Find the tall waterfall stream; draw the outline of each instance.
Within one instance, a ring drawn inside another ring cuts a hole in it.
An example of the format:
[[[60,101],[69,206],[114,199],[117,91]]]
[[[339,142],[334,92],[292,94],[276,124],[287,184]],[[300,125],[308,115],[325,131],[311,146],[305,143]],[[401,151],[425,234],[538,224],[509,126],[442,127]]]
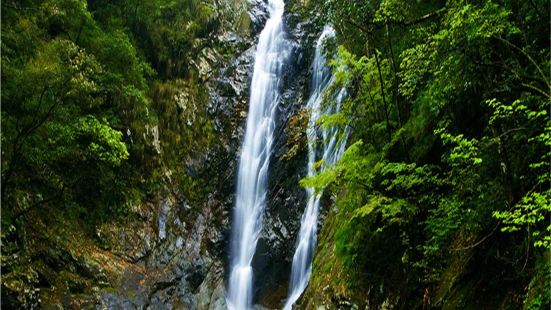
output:
[[[322,106],[325,91],[334,81],[330,69],[327,64],[324,48],[326,41],[334,37],[334,31],[330,26],[326,26],[316,44],[315,56],[313,64],[312,92],[306,107],[310,110],[310,117],[307,131],[308,147],[307,175],[310,177],[316,175],[316,162],[322,160],[322,171],[336,162],[341,156],[344,150],[347,131],[342,138],[341,133],[336,127],[320,128],[317,123],[321,116],[325,114],[329,115],[339,111],[341,103],[346,94],[345,88],[340,90],[334,95],[334,105]],[[291,277],[288,297],[284,309],[290,309],[306,288],[310,278],[312,266],[312,262],[317,236],[317,225],[320,201],[322,193],[316,193],[313,188],[307,188],[307,205],[301,221],[301,226],[292,263]]]
[[[284,0],[269,0],[268,4],[270,17],[260,35],[256,53],[251,89],[249,109],[244,140],[242,147],[238,173],[236,204],[234,209],[231,241],[230,268],[230,273],[227,298],[228,309],[246,310],[251,308],[253,292],[253,274],[252,263],[262,225],[262,219],[266,202],[268,171],[275,124],[274,120],[279,99],[279,87],[283,66],[289,52],[286,45],[282,19],[284,11]]]

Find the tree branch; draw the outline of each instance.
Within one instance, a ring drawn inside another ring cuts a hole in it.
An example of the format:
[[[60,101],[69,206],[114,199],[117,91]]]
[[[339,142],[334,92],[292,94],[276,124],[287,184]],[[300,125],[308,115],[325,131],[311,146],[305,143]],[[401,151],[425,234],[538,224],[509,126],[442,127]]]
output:
[[[374,30],[381,29],[389,25],[393,25],[404,26],[406,27],[415,25],[429,20],[437,17],[447,11],[447,8],[442,8],[424,15],[416,19],[408,21],[391,20],[387,20],[382,22],[375,22],[371,21],[365,23],[366,27],[357,23],[351,19],[346,19],[344,22],[360,30],[365,33],[370,33]]]
[[[528,58],[530,62],[532,62],[540,74],[547,85],[547,86],[551,88],[550,85],[549,81],[546,74],[545,75],[540,67],[532,57],[525,51],[511,42],[503,38],[498,36],[493,37],[499,40],[520,52]]]

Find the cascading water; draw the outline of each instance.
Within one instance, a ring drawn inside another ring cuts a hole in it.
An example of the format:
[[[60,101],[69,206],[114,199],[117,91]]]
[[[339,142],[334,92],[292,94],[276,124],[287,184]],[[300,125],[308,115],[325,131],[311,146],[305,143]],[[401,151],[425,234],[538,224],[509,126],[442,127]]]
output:
[[[283,27],[284,0],[268,0],[268,7],[270,16],[260,35],[256,53],[251,89],[249,110],[244,141],[242,148],[239,166],[236,201],[233,218],[230,265],[230,274],[228,286],[227,304],[229,309],[236,310],[246,310],[251,308],[253,293],[253,273],[252,262],[261,228],[267,190],[267,177],[275,124],[274,119],[279,97],[279,84],[284,63],[289,53],[285,40],[285,33]]]
[[[317,42],[313,66],[312,93],[307,104],[308,108],[311,112],[307,131],[308,145],[308,177],[316,175],[315,164],[318,158],[316,144],[320,135],[324,146],[321,155],[323,162],[321,169],[323,170],[327,167],[333,165],[341,156],[345,147],[344,139],[339,139],[340,133],[336,127],[317,129],[316,124],[322,114],[332,114],[340,110],[340,105],[347,93],[343,88],[334,96],[336,105],[330,105],[322,111],[322,105],[324,90],[334,82],[325,57],[324,43],[335,35],[332,27],[326,26]],[[312,188],[307,188],[307,207],[302,217],[300,230],[295,253],[293,257],[290,285],[288,296],[284,309],[290,309],[305,289],[309,281],[312,267],[312,260],[317,238],[317,223],[321,193],[315,193]]]

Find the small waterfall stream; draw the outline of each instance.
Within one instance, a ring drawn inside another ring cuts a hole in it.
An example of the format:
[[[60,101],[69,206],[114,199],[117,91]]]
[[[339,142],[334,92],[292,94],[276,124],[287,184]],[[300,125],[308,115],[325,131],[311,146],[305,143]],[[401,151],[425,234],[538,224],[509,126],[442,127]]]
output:
[[[234,211],[231,241],[230,270],[227,299],[228,308],[233,310],[247,310],[252,308],[253,286],[253,272],[252,263],[262,225],[262,219],[266,202],[268,171],[275,124],[274,120],[279,99],[279,87],[283,66],[289,53],[289,49],[286,45],[283,24],[284,0],[268,0],[268,8],[270,17],[260,35],[256,53],[251,89],[249,109],[244,140],[242,147],[238,173],[236,200]]]
[[[308,176],[314,176],[316,172],[315,164],[318,160],[323,159],[322,170],[332,165],[341,157],[345,147],[344,139],[339,140],[340,131],[333,127],[325,129],[320,127],[316,124],[322,114],[332,114],[338,112],[342,101],[346,95],[346,91],[342,89],[333,96],[337,104],[323,108],[322,103],[325,89],[333,83],[331,71],[327,64],[324,46],[326,40],[333,38],[335,34],[332,27],[326,26],[317,42],[313,67],[312,90],[307,106],[311,113],[307,131],[308,147]],[[290,284],[288,296],[284,309],[291,309],[305,289],[309,281],[312,267],[312,262],[317,236],[317,223],[321,193],[315,193],[312,188],[307,188],[307,205],[301,221],[301,226],[295,252],[293,258]],[[323,147],[320,154],[318,146],[320,139]]]

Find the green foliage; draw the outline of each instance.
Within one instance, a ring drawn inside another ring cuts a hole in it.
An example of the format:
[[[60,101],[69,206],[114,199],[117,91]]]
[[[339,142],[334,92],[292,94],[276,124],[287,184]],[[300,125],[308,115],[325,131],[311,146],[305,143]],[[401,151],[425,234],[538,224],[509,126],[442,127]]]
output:
[[[535,247],[551,248],[551,226],[548,222],[548,217],[551,212],[551,189],[543,193],[533,192],[523,197],[521,201],[513,207],[513,211],[498,211],[494,212],[494,216],[498,219],[502,220],[505,225],[501,230],[505,232],[513,232],[525,229],[530,234],[527,238],[532,239]],[[542,231],[537,227],[543,227]]]
[[[97,119],[92,116],[86,116],[88,117],[81,118],[78,125],[80,132],[84,139],[89,139],[92,141],[88,147],[89,156],[93,160],[97,160],[106,162],[116,166],[119,166],[123,160],[128,159],[129,155],[127,151],[126,146],[122,141],[122,133],[114,130],[106,124],[100,123]]]
[[[551,248],[551,225],[547,222],[551,211],[551,193],[548,186],[551,179],[549,171],[550,166],[549,157],[549,152],[543,152],[540,156],[531,160],[536,160],[529,164],[529,169],[533,171],[536,176],[534,187],[528,192],[513,206],[508,210],[493,212],[494,216],[505,224],[501,231],[508,232],[514,232],[523,229],[527,232],[527,237],[535,247]],[[504,104],[494,99],[487,102],[493,111],[489,123],[498,126],[515,126],[512,130],[528,130],[522,125],[527,124],[547,124],[543,132],[538,135],[529,137],[527,142],[538,148],[545,150],[551,148],[551,143],[548,113],[544,101],[534,104],[531,97],[522,100],[518,99],[514,101],[510,105]]]
[[[43,197],[60,195],[69,200],[79,196],[67,191],[76,192],[112,182],[120,185],[102,191],[109,202],[96,201],[93,205],[113,205],[126,205],[123,187],[139,191],[148,186],[142,180],[156,184],[164,173],[159,170],[180,170],[181,162],[211,147],[213,137],[212,122],[203,103],[207,98],[195,75],[193,64],[197,53],[205,48],[204,39],[217,26],[215,3],[196,1],[162,1],[158,0],[117,2],[101,5],[98,1],[64,0],[33,1],[20,2],[7,1],[1,5],[6,14],[2,22],[3,78],[6,82],[2,89],[3,110],[2,141],[7,151],[2,159],[3,201],[13,206],[7,212],[17,214],[26,207],[20,206],[16,195],[10,195],[20,190],[33,192]],[[84,182],[79,175],[94,170],[101,173]],[[180,81],[153,82],[157,75],[163,78],[181,77]],[[88,205],[91,201],[66,201],[67,204]],[[152,151],[157,155],[162,154],[166,166],[162,167]],[[183,160],[177,150],[191,149]],[[180,172],[175,177],[177,182],[186,179]],[[26,177],[34,175],[32,183],[26,182]]]
[[[550,186],[550,82],[543,68],[549,68],[549,30],[541,26],[549,17],[545,2],[499,1],[468,2],[464,1],[409,2],[392,0],[363,2],[349,1],[326,1],[319,13],[334,22],[341,45],[332,66],[338,85],[347,87],[350,94],[339,116],[325,120],[330,123],[348,122],[352,128],[350,145],[334,168],[302,181],[303,185],[330,189],[337,198],[336,230],[333,242],[350,280],[351,297],[359,304],[381,304],[386,296],[400,296],[403,307],[438,306],[481,308],[506,300],[520,307],[521,303],[505,291],[524,294],[520,288],[532,281],[541,282],[541,275],[535,266],[549,248]],[[525,305],[545,303],[542,295],[538,297],[526,297]],[[523,283],[517,286],[505,283],[504,277]],[[523,257],[524,267],[517,264],[518,257]],[[480,298],[479,294],[489,294],[491,298]]]
[[[94,238],[97,225],[107,221],[122,221],[138,204],[154,202],[170,188],[174,195],[183,195],[194,208],[202,204],[218,179],[189,174],[182,167],[205,155],[216,146],[213,117],[207,110],[208,94],[197,64],[207,59],[213,70],[219,55],[212,51],[219,26],[244,7],[222,8],[217,1],[182,0],[112,1],[92,0],[2,0],[2,131],[2,227],[13,227],[9,234],[2,234],[2,275],[2,297],[9,296],[12,305],[27,308],[45,306],[44,292],[68,289],[64,283],[79,287],[90,283],[74,276],[75,271],[51,270],[40,262],[40,257],[59,259],[51,251],[41,252],[32,250],[36,232],[43,232],[46,227],[56,230],[66,223],[87,219],[79,225],[66,228],[76,235],[84,234],[81,239]],[[42,236],[48,246],[56,244],[61,253],[65,250],[54,233]],[[45,278],[56,278],[55,283],[37,283]],[[48,286],[38,296],[37,286]]]

